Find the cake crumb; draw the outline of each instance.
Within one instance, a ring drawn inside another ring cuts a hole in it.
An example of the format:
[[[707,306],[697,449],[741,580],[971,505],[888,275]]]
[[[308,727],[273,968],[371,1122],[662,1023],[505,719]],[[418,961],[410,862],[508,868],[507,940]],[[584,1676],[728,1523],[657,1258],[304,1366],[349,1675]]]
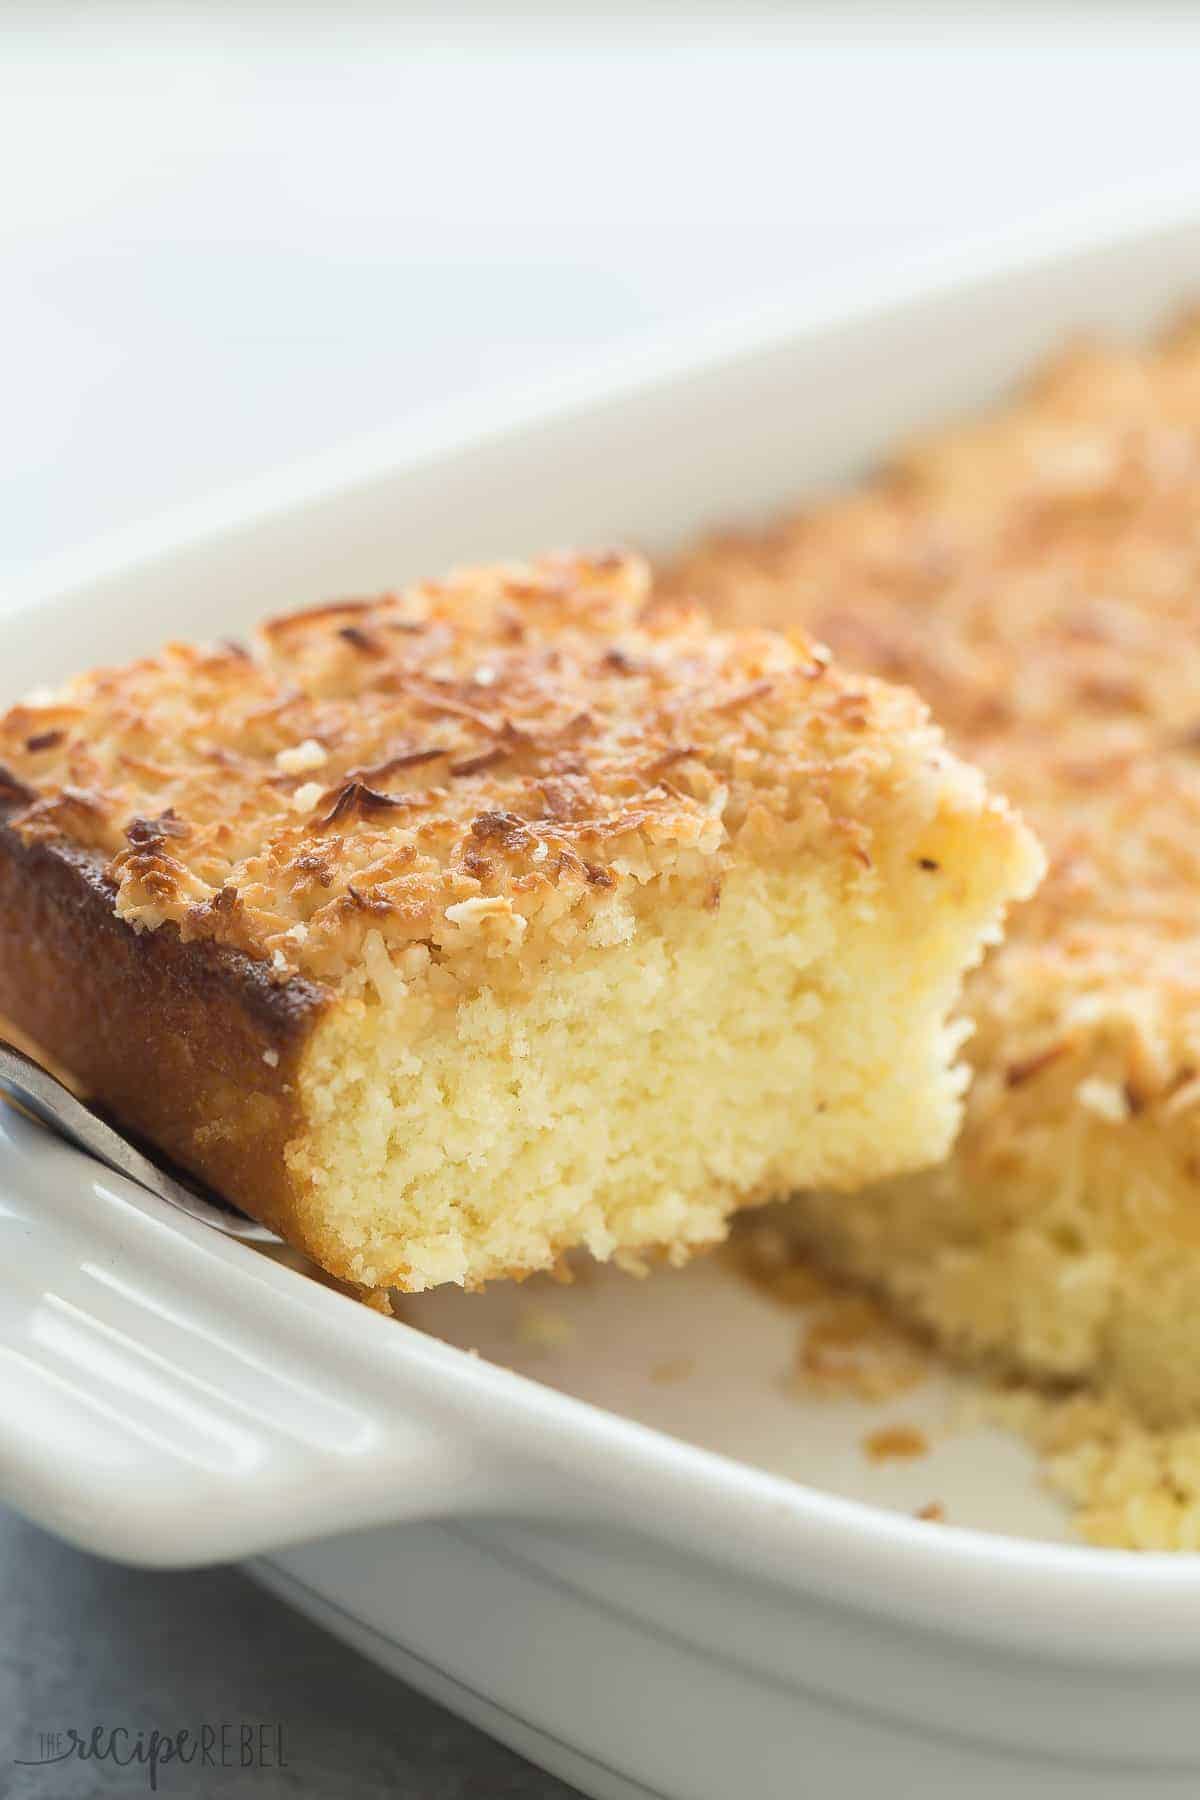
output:
[[[943,1503],[935,1499],[930,1501],[915,1511],[914,1518],[924,1521],[942,1523],[946,1522],[946,1510]]]
[[[907,1460],[928,1454],[930,1446],[926,1434],[916,1427],[902,1424],[880,1427],[863,1438],[863,1447],[870,1460],[877,1463],[892,1460]]]
[[[852,1395],[869,1401],[887,1398],[917,1386],[928,1374],[928,1360],[920,1345],[888,1320],[879,1307],[867,1297],[845,1295],[824,1305],[802,1331],[790,1382],[796,1391],[805,1394]]]
[[[724,1254],[729,1265],[745,1280],[778,1304],[812,1310],[802,1329],[789,1384],[802,1395],[827,1394],[877,1400],[909,1390],[925,1378],[930,1364],[923,1344],[868,1297],[839,1285],[834,1278],[805,1259],[801,1248],[783,1227],[770,1221],[737,1221]]]

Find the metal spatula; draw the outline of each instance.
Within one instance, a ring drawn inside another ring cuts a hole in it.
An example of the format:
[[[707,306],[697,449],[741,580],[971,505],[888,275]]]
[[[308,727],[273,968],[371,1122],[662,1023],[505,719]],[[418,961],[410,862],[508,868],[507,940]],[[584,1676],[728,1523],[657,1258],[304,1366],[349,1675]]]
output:
[[[163,1168],[82,1101],[35,1060],[0,1037],[0,1088],[51,1130],[103,1164],[128,1177],[163,1200],[229,1236],[251,1242],[278,1242],[275,1233],[194,1187],[180,1174]]]

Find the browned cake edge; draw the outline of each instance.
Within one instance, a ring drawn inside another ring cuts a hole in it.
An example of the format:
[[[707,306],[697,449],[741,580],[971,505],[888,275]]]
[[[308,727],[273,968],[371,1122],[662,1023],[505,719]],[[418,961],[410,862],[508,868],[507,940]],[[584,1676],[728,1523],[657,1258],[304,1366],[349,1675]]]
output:
[[[310,1249],[302,1208],[288,1173],[283,1147],[304,1129],[295,1077],[307,1040],[330,999],[325,989],[301,978],[273,982],[268,965],[210,941],[183,943],[173,925],[140,933],[113,913],[113,892],[101,859],[66,843],[22,843],[0,817],[0,1012],[79,1079],[91,1100],[110,1110],[128,1127],[167,1149],[178,1163],[301,1249]]]

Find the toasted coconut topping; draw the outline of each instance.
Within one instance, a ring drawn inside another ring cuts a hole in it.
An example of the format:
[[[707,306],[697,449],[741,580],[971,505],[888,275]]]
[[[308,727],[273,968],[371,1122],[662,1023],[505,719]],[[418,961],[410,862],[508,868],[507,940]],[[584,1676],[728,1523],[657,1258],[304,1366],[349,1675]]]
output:
[[[863,492],[786,518],[768,531],[714,538],[659,579],[664,598],[703,597],[718,621],[804,627],[830,643],[843,664],[915,686],[955,745],[1025,813],[1049,853],[1050,871],[1033,904],[1016,915],[1004,946],[971,981],[970,1006],[979,1024],[971,1055],[987,1079],[974,1090],[974,1115],[1036,1100],[1040,1081],[1071,1077],[1069,1053],[1101,1061],[1101,1073],[1127,1092],[1126,1118],[1170,1097],[1181,1074],[1200,1060],[1200,609],[1200,317],[1152,349],[1083,345],[1059,358],[1009,410],[917,446]]]
[[[648,574],[638,559],[614,555],[470,572],[404,593],[323,606],[268,621],[253,652],[173,643],[153,658],[80,676],[44,706],[25,703],[0,720],[1,803],[21,837],[66,837],[106,857],[118,914],[140,929],[173,922],[184,938],[216,938],[278,968],[336,981],[359,959],[365,933],[379,930],[392,955],[417,942],[439,953],[480,932],[495,956],[515,946],[533,923],[562,937],[632,885],[678,869],[718,895],[721,863],[741,843],[763,856],[817,846],[846,866],[848,883],[870,883],[873,829],[906,790],[912,808],[936,809],[951,785],[970,810],[984,804],[973,776],[955,769],[913,695],[826,671],[827,660],[802,634],[719,634],[696,611],[647,612]]]

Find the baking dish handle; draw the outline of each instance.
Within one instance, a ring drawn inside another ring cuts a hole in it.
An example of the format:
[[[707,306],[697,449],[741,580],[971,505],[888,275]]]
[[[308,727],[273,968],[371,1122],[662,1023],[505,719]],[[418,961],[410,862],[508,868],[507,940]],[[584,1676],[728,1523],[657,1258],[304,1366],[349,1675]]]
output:
[[[446,1350],[398,1321],[363,1318],[356,1303],[280,1265],[269,1253],[226,1238],[99,1166],[22,1114],[0,1105],[0,1360],[0,1497],[83,1548],[144,1565],[175,1566],[230,1560],[306,1539],[387,1521],[519,1506],[523,1492],[521,1471],[452,1424],[420,1380],[422,1362]]]

